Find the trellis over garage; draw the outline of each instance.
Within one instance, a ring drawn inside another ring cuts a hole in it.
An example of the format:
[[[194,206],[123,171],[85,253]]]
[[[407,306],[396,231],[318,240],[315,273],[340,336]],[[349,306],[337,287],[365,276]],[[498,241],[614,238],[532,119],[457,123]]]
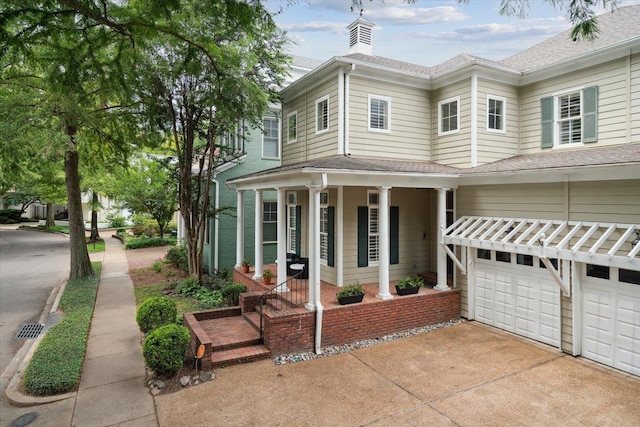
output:
[[[468,317],[558,347],[562,350],[589,358],[640,376],[640,233],[640,225],[490,217],[463,216],[444,231],[440,242],[467,280]]]

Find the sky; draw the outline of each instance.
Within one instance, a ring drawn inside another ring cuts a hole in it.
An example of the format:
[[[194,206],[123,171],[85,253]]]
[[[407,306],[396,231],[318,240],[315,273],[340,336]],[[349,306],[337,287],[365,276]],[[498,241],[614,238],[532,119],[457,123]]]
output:
[[[364,9],[362,15],[376,25],[373,30],[373,55],[380,56],[426,66],[434,66],[463,53],[493,60],[501,60],[570,28],[570,24],[565,18],[565,11],[555,9],[548,2],[541,0],[531,0],[528,15],[524,18],[499,15],[500,0],[470,0],[466,3],[460,3],[456,0],[416,0],[413,5],[401,0],[363,0]],[[274,18],[279,27],[286,31],[292,43],[287,49],[289,53],[325,61],[332,57],[346,54],[349,46],[347,26],[358,17],[360,10],[351,11],[352,0],[266,0],[267,8],[275,14]],[[618,5],[639,4],[640,0],[620,0]],[[598,14],[607,12],[601,8],[596,10]]]

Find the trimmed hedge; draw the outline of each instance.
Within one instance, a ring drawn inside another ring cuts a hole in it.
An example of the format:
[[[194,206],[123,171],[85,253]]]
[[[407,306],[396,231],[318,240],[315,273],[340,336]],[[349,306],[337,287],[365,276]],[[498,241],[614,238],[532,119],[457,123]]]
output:
[[[166,238],[152,237],[150,238],[140,238],[129,240],[125,243],[125,249],[138,249],[142,248],[163,246],[176,244],[176,238]]]
[[[146,299],[139,307],[136,314],[136,320],[142,332],[148,333],[159,327],[176,322],[177,312],[176,303],[168,298],[160,296],[156,296]]]
[[[177,372],[183,365],[190,338],[189,330],[185,326],[180,326],[174,323],[165,325],[156,329],[145,338],[143,346],[143,355],[147,366],[158,373],[163,374],[171,375]]]
[[[230,306],[237,306],[239,303],[239,295],[242,293],[247,292],[247,287],[243,284],[239,284],[236,283],[224,286],[221,290],[221,293],[224,299],[226,304]]]
[[[188,272],[188,264],[187,249],[186,244],[182,246],[174,247],[170,248],[167,252],[166,258],[168,262],[172,264],[176,267]]]
[[[93,268],[96,275],[84,278],[68,281],[60,301],[60,307],[64,312],[64,316],[58,324],[49,329],[36,350],[25,372],[23,379],[23,385],[28,393],[36,395],[51,395],[70,391],[78,385],[86,349],[86,344],[97,292],[101,267],[101,262],[93,262]]]

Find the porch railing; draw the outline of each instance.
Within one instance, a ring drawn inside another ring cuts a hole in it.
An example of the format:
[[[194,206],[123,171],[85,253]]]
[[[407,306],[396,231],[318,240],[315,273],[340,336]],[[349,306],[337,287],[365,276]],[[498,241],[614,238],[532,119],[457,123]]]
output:
[[[274,311],[282,310],[284,308],[297,308],[308,302],[308,297],[309,281],[306,279],[300,279],[304,272],[303,270],[290,277],[273,288],[265,292],[260,296],[259,301],[260,327],[260,337],[263,338],[263,315],[267,308]]]

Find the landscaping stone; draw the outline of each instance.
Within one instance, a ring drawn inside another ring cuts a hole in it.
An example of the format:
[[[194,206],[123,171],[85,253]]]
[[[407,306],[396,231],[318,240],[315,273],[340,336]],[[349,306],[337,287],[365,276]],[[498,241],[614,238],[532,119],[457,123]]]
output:
[[[165,388],[165,383],[161,380],[155,380],[153,384],[154,384],[155,387],[161,390]]]
[[[180,384],[184,387],[188,386],[190,383],[190,377],[188,376],[184,376],[180,377]]]

